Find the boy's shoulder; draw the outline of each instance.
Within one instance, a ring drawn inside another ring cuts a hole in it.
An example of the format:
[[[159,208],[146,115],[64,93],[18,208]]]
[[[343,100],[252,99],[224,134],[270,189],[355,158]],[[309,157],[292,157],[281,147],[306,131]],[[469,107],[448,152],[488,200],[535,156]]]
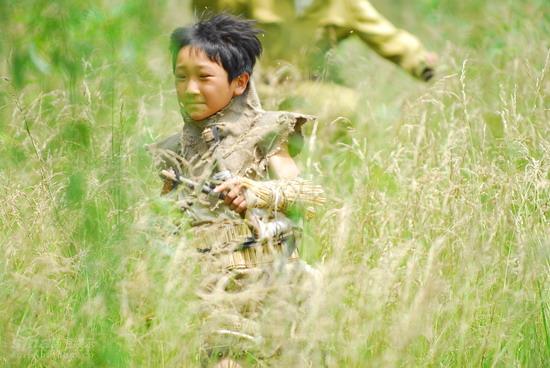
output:
[[[250,81],[248,90],[246,94],[243,98],[247,103],[241,105],[241,109],[245,111],[243,115],[253,116],[251,125],[247,135],[258,137],[257,145],[264,154],[269,155],[277,151],[282,144],[288,144],[290,153],[293,157],[300,152],[303,145],[303,137],[302,128],[306,123],[316,121],[316,117],[302,113],[276,110],[271,111],[263,109],[259,98],[257,94],[254,82]],[[251,110],[254,113],[248,114]]]
[[[295,112],[281,111],[266,111],[262,110],[257,114],[255,118],[243,131],[249,137],[255,137],[256,143],[261,150],[266,153],[272,151],[282,144],[288,144],[291,155],[294,156],[299,153],[303,144],[303,134],[302,129],[305,124],[316,121],[316,117],[309,115]],[[165,162],[175,160],[172,156],[180,154],[186,148],[182,145],[190,145],[197,140],[197,133],[191,134],[185,129],[179,129],[178,131],[168,136],[146,146],[147,150],[155,157],[160,159]],[[230,132],[225,132],[223,128],[218,134],[224,135],[234,133],[234,129],[228,126]]]
[[[179,154],[181,151],[181,131],[145,146],[146,150],[151,154],[155,165],[161,169],[165,169],[179,166],[178,159]]]
[[[181,146],[181,131],[179,131],[167,137],[148,145],[147,148],[149,151],[158,150],[165,150],[178,151]]]
[[[295,112],[281,111],[264,111],[259,118],[257,125],[259,130],[263,131],[263,138],[260,142],[262,151],[269,152],[279,148],[280,145],[287,143],[291,156],[295,156],[300,152],[303,145],[303,135],[302,128],[307,123],[317,121],[315,116]]]

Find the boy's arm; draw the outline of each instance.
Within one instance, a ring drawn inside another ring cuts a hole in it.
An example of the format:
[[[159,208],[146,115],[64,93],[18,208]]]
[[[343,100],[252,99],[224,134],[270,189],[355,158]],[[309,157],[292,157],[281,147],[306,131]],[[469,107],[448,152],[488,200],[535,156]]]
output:
[[[238,213],[244,213],[249,207],[271,208],[283,212],[298,205],[314,205],[322,203],[325,201],[323,190],[319,187],[305,180],[298,178],[299,170],[294,161],[288,152],[288,147],[282,146],[278,153],[271,156],[268,161],[269,171],[277,180],[265,181],[254,181],[247,178],[235,177],[219,185],[213,191],[224,193],[224,199],[225,203]]]
[[[286,143],[279,151],[279,152],[268,158],[268,168],[271,175],[277,179],[293,179],[299,176],[299,169],[289,153]],[[243,213],[247,210],[248,206],[244,193],[245,189],[239,177],[235,177],[222,183],[214,189],[214,192],[224,193],[224,202],[233,210],[238,213]]]
[[[300,172],[295,162],[288,152],[288,148],[286,144],[285,144],[278,153],[272,156],[268,160],[268,165],[269,171],[272,177],[276,179],[292,179],[298,177]]]

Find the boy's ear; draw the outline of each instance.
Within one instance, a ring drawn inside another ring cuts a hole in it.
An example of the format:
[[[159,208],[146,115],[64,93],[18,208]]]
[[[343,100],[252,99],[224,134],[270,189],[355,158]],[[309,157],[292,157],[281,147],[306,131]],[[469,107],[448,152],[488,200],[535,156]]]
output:
[[[250,77],[250,75],[246,72],[245,72],[235,78],[235,79],[231,82],[235,84],[234,96],[239,96],[243,94],[247,88]]]

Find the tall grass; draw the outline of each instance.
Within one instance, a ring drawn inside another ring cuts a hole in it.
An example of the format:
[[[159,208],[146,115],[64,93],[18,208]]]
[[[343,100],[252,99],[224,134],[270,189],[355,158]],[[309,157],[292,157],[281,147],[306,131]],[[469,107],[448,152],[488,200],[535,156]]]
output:
[[[301,246],[302,257],[321,271],[322,283],[310,289],[310,307],[295,311],[282,292],[274,310],[267,307],[262,324],[283,348],[267,365],[350,367],[377,366],[548,366],[550,362],[550,135],[549,116],[550,32],[549,7],[544,1],[436,2],[432,1],[377,3],[389,16],[429,41],[441,52],[440,77],[427,87],[414,82],[352,39],[339,46],[330,62],[359,94],[359,104],[350,121],[335,119],[325,110],[299,162],[331,194],[332,202],[307,226]],[[4,366],[197,366],[199,345],[196,292],[201,274],[195,255],[177,233],[178,213],[158,195],[159,183],[143,146],[180,126],[165,43],[170,30],[189,16],[180,3],[137,1],[90,5],[78,1],[1,3],[0,156],[0,363]],[[281,96],[267,96],[264,105],[276,108]],[[281,330],[295,319],[300,321],[292,331]]]

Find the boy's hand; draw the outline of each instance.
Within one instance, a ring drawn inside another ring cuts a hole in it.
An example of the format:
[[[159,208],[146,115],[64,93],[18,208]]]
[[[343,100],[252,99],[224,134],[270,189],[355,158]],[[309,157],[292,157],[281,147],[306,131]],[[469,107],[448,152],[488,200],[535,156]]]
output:
[[[241,183],[239,177],[234,177],[229,179],[216,187],[213,191],[217,193],[224,193],[224,201],[231,209],[240,214],[243,214],[247,209],[247,203],[246,198],[244,193],[245,189]]]

